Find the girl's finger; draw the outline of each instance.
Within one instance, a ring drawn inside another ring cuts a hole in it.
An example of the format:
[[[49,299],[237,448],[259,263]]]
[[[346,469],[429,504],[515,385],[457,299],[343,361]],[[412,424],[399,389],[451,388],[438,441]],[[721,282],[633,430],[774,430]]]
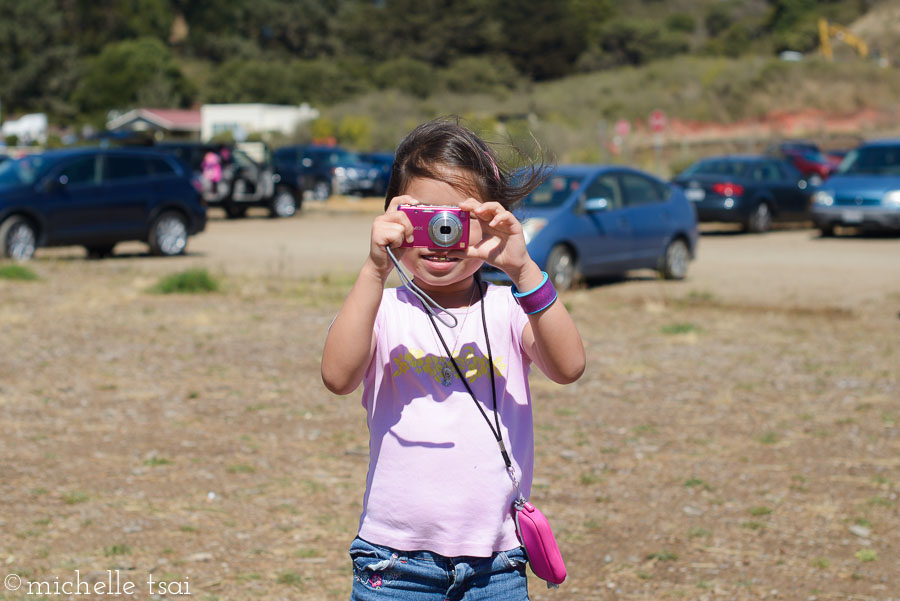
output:
[[[408,216],[404,212],[397,210],[393,210],[379,217],[378,219],[384,222],[400,224],[403,228],[405,233],[404,235],[411,239],[414,233],[414,229]]]
[[[393,198],[390,202],[386,212],[393,212],[397,211],[397,207],[401,205],[416,205],[420,204],[418,200],[408,195],[401,195]]]
[[[459,208],[463,210],[468,211],[471,213],[475,211],[482,203],[476,199],[469,197],[459,204]]]
[[[385,221],[379,229],[373,235],[373,241],[379,246],[389,246],[393,248],[400,246],[407,237],[406,229],[403,224],[396,222]]]
[[[473,211],[480,220],[485,221],[489,221],[499,213],[506,211],[506,209],[499,203],[495,201],[492,201],[483,203],[477,207]]]

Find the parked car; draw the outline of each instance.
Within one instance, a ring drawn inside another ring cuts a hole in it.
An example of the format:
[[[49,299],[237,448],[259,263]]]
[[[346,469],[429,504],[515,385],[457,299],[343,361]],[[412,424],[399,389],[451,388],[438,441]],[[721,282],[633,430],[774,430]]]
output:
[[[333,194],[350,195],[364,195],[372,191],[381,172],[379,168],[363,160],[356,154],[338,146],[314,145],[296,145],[279,148],[273,152],[273,162],[285,178],[297,182],[302,189],[311,191],[312,197],[317,200],[325,200]]]
[[[272,165],[255,161],[247,153],[230,145],[184,141],[158,142],[151,148],[173,154],[190,166],[197,175],[202,177],[203,170],[202,165],[204,157],[211,152],[217,154],[221,161],[222,180],[216,185],[206,185],[204,196],[210,206],[223,208],[229,218],[239,218],[245,216],[249,206],[267,207],[272,217],[292,217],[302,206],[302,190],[294,179],[284,176]]]
[[[849,151],[845,149],[833,149],[825,152],[826,157],[832,165],[832,174],[837,171],[838,168],[845,158]]]
[[[92,257],[109,256],[118,242],[133,240],[146,241],[154,255],[175,255],[183,253],[190,236],[202,231],[206,224],[206,205],[200,194],[199,184],[184,165],[173,157],[146,150],[85,148],[74,150],[51,151],[4,162],[0,167],[0,244],[4,256],[19,260],[31,259],[37,247],[75,245],[84,246]]]
[[[796,141],[786,141],[769,147],[767,154],[790,162],[808,181],[812,185],[819,185],[832,174],[836,167],[834,160],[828,157],[814,142]]]
[[[729,222],[742,224],[747,232],[761,233],[769,230],[773,220],[789,221],[808,220],[813,188],[794,167],[783,161],[767,156],[745,155],[730,155],[705,158],[695,163],[674,178],[673,182],[684,189],[685,196],[694,204],[700,222]]]
[[[836,173],[815,193],[812,213],[814,222],[824,236],[834,235],[835,226],[855,226],[864,228],[900,231],[900,139],[888,139],[868,143],[850,151]]]
[[[557,289],[566,290],[581,277],[618,275],[632,269],[652,268],[668,279],[683,279],[686,275],[689,261],[695,257],[698,238],[696,217],[692,208],[680,189],[641,171],[621,166],[587,165],[558,166],[537,189],[525,198],[515,213],[522,223],[529,254],[550,277]],[[504,281],[506,275],[487,265],[484,271],[486,279]]]
[[[361,159],[375,166],[379,171],[379,176],[373,182],[372,191],[372,195],[381,196],[385,194],[387,189],[394,161],[394,153],[388,152],[363,152],[358,154]]]

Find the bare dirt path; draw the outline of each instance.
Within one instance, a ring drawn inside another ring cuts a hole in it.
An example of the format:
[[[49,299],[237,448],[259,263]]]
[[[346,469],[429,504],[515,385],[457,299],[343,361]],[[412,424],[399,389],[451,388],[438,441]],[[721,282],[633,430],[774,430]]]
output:
[[[704,227],[697,258],[692,264],[686,282],[656,282],[654,272],[633,272],[628,281],[637,284],[626,288],[614,287],[617,293],[644,295],[659,285],[661,294],[691,291],[706,293],[725,300],[766,305],[784,304],[802,306],[860,308],[892,298],[900,302],[900,237],[857,237],[820,238],[813,229],[781,229],[759,237],[714,227]],[[294,218],[283,220],[266,219],[263,212],[251,213],[251,219],[227,220],[214,210],[206,232],[190,240],[189,255],[178,260],[181,264],[200,265],[228,274],[309,277],[330,273],[356,274],[368,251],[369,228],[381,201],[337,201],[332,205],[313,205]],[[137,257],[143,268],[172,270],[172,261],[149,261]],[[118,253],[144,253],[142,245],[120,245]],[[81,256],[82,250],[74,249],[60,252]]]

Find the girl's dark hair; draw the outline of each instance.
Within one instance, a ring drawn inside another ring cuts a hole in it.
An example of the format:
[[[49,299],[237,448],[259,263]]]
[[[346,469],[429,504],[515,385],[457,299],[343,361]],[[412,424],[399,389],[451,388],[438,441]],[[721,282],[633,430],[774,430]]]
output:
[[[509,209],[540,185],[548,175],[549,170],[543,161],[512,173],[509,166],[502,162],[489,145],[467,128],[459,124],[458,119],[442,118],[421,124],[406,136],[397,149],[385,199],[385,210],[393,198],[404,193],[411,180],[418,178],[431,179],[447,183],[455,189],[485,201],[495,201]]]

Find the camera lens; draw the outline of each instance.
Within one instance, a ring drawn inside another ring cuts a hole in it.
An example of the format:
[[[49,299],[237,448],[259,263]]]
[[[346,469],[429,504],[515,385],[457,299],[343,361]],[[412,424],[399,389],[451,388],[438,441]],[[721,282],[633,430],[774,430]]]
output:
[[[430,221],[428,230],[431,241],[438,247],[448,247],[456,245],[460,240],[463,228],[459,217],[454,213],[447,211],[441,211],[434,216]]]

